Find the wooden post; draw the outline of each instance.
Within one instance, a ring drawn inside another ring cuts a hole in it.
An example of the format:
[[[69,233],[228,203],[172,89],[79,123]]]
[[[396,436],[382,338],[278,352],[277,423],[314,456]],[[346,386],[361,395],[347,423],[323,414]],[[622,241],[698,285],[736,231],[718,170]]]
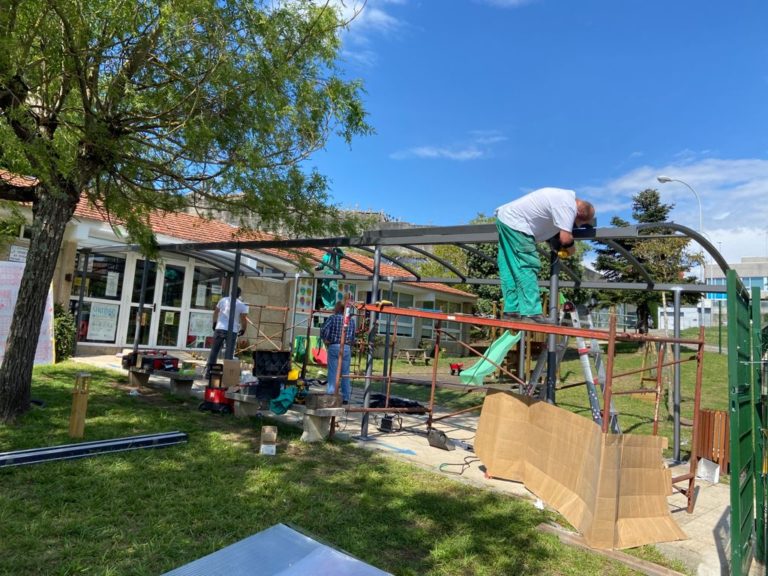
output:
[[[73,392],[73,399],[69,427],[69,436],[73,438],[82,438],[84,434],[85,419],[87,408],[89,387],[91,375],[89,373],[79,372],[76,376],[75,386]]]

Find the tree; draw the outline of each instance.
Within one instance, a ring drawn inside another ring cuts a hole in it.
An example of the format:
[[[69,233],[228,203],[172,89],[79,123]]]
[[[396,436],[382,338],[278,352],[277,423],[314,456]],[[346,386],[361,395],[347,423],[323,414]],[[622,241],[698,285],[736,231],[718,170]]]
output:
[[[689,241],[684,239],[670,238],[649,240],[641,239],[632,239],[617,241],[626,249],[645,267],[655,282],[668,282],[690,281],[694,279],[685,276],[696,262],[698,257],[687,251]],[[626,282],[640,282],[644,281],[639,272],[617,251],[609,247],[597,249],[596,267],[608,280]],[[674,208],[674,204],[662,203],[658,191],[654,189],[646,189],[633,196],[632,217],[639,223],[666,222],[670,211]],[[616,303],[631,303],[637,306],[639,327],[647,327],[652,308],[660,301],[660,293],[648,290],[608,291],[601,295],[601,300]],[[614,217],[611,222],[613,226],[620,227],[630,226],[628,222],[618,217]],[[672,232],[668,229],[661,226],[651,231],[660,234]],[[696,296],[687,296],[687,301],[695,301]]]
[[[335,61],[340,48],[339,34],[345,25],[330,1],[290,0],[276,3],[265,0],[87,0],[6,0],[0,10],[0,169],[35,176],[34,186],[20,187],[0,182],[0,198],[30,203],[32,212],[31,237],[26,266],[0,372],[0,419],[8,422],[29,408],[34,348],[64,230],[82,196],[126,229],[131,240],[141,244],[146,255],[154,255],[156,244],[147,219],[152,211],[171,212],[196,207],[258,217],[261,228],[314,233],[350,233],[349,224],[328,201],[325,178],[304,164],[335,133],[349,142],[353,136],[368,133],[359,83],[343,79]]]

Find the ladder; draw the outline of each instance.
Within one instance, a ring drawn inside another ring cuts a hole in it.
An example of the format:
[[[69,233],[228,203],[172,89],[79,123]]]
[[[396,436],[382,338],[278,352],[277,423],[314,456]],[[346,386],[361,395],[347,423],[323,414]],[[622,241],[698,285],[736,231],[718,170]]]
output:
[[[602,426],[603,421],[597,388],[598,384],[602,393],[605,391],[606,375],[598,341],[593,338],[588,346],[583,337],[577,335],[576,340],[581,367],[584,374],[593,421]],[[581,328],[581,322],[577,306],[570,303],[563,308],[568,316],[572,326],[576,328]],[[618,420],[618,415],[612,399],[610,405],[609,427],[612,432],[619,434],[621,431]],[[591,330],[594,326],[589,308],[582,306],[586,319],[587,325]],[[594,377],[589,359],[590,355],[594,358],[595,366],[597,373],[597,382]]]
[[[528,380],[525,391],[527,395],[532,396],[535,394],[535,389],[547,364],[548,353],[548,349],[546,346],[541,352],[538,357],[535,365]],[[556,343],[556,363],[558,367],[561,363],[567,350],[568,336],[562,336],[559,342]],[[539,397],[542,401],[546,399],[546,386],[541,386],[539,392]]]

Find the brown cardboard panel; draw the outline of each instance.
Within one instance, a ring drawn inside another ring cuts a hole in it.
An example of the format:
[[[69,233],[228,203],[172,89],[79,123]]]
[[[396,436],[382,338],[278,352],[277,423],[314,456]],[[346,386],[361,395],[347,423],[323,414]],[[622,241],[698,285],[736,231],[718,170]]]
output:
[[[241,373],[241,362],[237,359],[230,359],[223,360],[222,387],[226,388],[236,386],[240,383]]]
[[[671,489],[671,471],[664,467],[662,457],[665,439],[651,436],[604,434],[594,422],[552,405],[503,391],[489,390],[484,403],[475,441],[475,450],[491,476],[522,482],[535,494],[560,513],[583,534],[587,543],[594,548],[623,548],[687,538],[671,517],[666,499]]]

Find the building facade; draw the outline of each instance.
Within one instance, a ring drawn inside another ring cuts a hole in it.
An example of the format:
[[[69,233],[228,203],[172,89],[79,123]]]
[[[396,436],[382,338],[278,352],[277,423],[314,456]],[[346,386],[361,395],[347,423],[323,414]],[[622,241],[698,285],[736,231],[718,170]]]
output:
[[[137,345],[143,348],[208,352],[211,343],[213,310],[219,299],[228,293],[227,275],[204,257],[163,254],[155,261],[147,262],[125,242],[124,237],[107,222],[103,214],[82,201],[69,225],[59,256],[53,282],[54,301],[81,315],[78,330],[78,355],[112,353]],[[243,265],[250,272],[238,282],[243,291],[242,299],[251,307],[244,341],[254,349],[288,349],[295,335],[318,335],[325,314],[317,313],[318,278],[302,277],[298,264],[278,251],[243,256]],[[381,297],[399,306],[471,314],[475,296],[442,284],[384,283]],[[191,242],[224,242],[236,239],[237,229],[225,222],[204,219],[188,214],[166,214],[153,217],[151,223],[160,244]],[[400,317],[396,324],[380,321],[378,332],[396,334],[398,347],[418,347],[435,336],[433,321]],[[338,280],[338,297],[363,302],[372,301],[370,281],[348,281]],[[22,230],[20,237],[5,249],[4,260],[23,261],[29,241]],[[448,322],[443,328],[459,339],[466,339],[462,325]],[[342,271],[359,274],[365,270],[350,261],[342,260]],[[353,259],[372,267],[373,259],[357,252]],[[382,276],[403,274],[391,266],[382,264]],[[460,350],[458,345],[443,338],[446,348]],[[274,272],[282,273],[280,278],[265,277]],[[144,290],[142,284],[145,266],[147,270]],[[143,293],[143,310],[138,314]]]

